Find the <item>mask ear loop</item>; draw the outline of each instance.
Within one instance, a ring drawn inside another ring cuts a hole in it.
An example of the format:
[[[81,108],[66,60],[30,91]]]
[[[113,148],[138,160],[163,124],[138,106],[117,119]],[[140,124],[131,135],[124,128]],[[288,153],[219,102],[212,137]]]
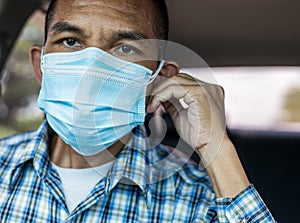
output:
[[[155,79],[158,75],[163,67],[165,63],[165,62],[166,61],[162,60],[159,65],[156,71],[153,75],[150,76],[148,84],[151,84]]]
[[[44,62],[43,55],[44,57],[44,47],[43,45],[41,52],[41,59],[40,64],[42,65]]]

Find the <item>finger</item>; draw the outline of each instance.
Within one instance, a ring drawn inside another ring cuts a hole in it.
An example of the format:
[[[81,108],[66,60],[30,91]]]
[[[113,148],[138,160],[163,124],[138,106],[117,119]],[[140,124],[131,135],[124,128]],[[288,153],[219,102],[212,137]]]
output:
[[[169,113],[173,119],[173,121],[175,117],[176,117],[185,110],[177,99],[175,100],[168,101],[163,103],[163,106],[167,113]]]
[[[162,90],[158,92],[154,95],[150,104],[148,105],[147,110],[149,113],[153,112],[163,103],[169,101],[174,98],[179,100],[180,98],[184,98],[188,91],[182,87],[178,86],[172,86],[169,86]]]
[[[154,82],[153,81],[152,91],[154,95],[156,93],[171,85],[178,86],[200,86],[198,85],[203,84],[202,82],[198,81],[192,77],[189,76],[184,74],[178,74],[169,78],[162,76],[158,76]]]
[[[183,103],[187,105],[188,106],[196,101],[195,100],[191,95],[192,94],[186,94],[183,98]]]

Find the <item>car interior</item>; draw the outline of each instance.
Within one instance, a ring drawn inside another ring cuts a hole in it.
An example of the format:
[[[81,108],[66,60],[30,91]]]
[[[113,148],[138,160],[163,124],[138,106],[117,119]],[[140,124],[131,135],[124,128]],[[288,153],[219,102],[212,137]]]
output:
[[[279,67],[283,69],[293,67],[299,67],[300,63],[300,2],[295,0],[248,0],[244,1],[234,0],[221,1],[215,0],[187,0],[183,1],[177,0],[167,0],[168,9],[170,17],[170,29],[169,40],[182,45],[194,51],[212,68],[245,67]],[[299,206],[297,204],[300,199],[300,176],[298,166],[300,143],[300,124],[292,130],[288,130],[280,128],[264,129],[243,128],[228,126],[228,132],[238,152],[244,167],[250,180],[254,185],[278,222],[297,222]],[[28,18],[37,10],[44,14],[48,0],[29,0],[25,2],[20,0],[0,0],[0,69],[3,78],[6,68],[7,60]],[[168,124],[168,131],[163,143],[175,146],[179,137],[173,126],[169,116],[165,113],[164,118]],[[265,91],[274,84],[271,78],[265,87]],[[197,155],[193,154],[193,159],[199,163]],[[261,78],[256,76],[255,81],[259,84]],[[268,114],[260,114],[267,118]]]

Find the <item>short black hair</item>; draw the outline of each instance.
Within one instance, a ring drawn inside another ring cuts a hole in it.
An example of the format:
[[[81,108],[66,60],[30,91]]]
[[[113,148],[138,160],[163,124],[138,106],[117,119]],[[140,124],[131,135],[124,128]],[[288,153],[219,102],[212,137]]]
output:
[[[155,13],[154,22],[154,32],[155,32],[158,39],[166,40],[168,39],[169,25],[169,19],[167,7],[165,0],[152,0],[154,4]],[[49,29],[49,28],[54,16],[57,3],[57,0],[51,0],[48,9],[46,13],[45,28],[45,42],[46,42]]]
[[[46,13],[45,22],[45,37],[44,41],[46,42],[50,26],[51,22],[52,22],[56,7],[57,1],[58,0],[51,0],[49,4],[48,9]]]
[[[153,1],[155,8],[156,11],[154,21],[154,30],[156,34],[158,39],[166,40],[168,39],[169,27],[169,17],[167,7],[165,0],[153,0]]]

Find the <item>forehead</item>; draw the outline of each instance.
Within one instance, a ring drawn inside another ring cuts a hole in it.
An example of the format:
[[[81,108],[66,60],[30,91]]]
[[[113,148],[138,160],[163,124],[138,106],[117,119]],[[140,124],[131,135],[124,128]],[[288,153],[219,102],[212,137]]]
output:
[[[154,27],[154,8],[152,0],[58,0],[51,24],[62,21],[71,22],[81,26],[87,29],[100,30],[105,31],[119,29],[134,29],[142,32],[146,32],[147,36],[154,38],[153,25]]]

